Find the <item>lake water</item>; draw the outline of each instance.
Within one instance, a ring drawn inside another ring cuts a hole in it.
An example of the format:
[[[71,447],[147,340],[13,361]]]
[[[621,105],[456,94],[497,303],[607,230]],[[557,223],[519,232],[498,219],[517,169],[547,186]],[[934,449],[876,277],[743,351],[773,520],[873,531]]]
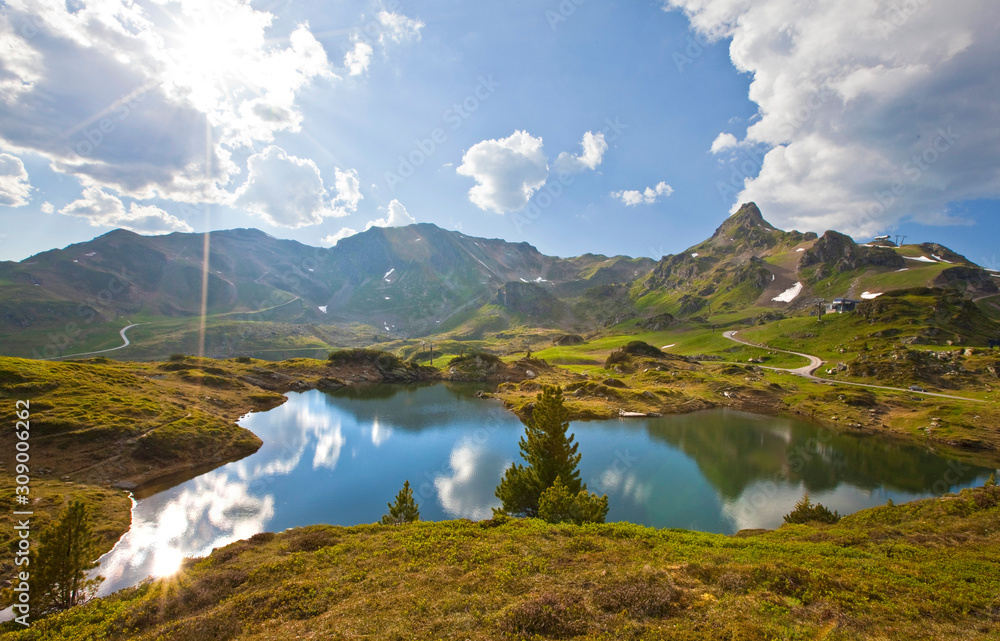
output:
[[[481,387],[440,384],[429,386],[380,386],[329,393],[288,393],[289,402],[271,411],[245,416],[239,424],[263,438],[259,452],[136,502],[131,529],[101,561],[99,572],[106,577],[101,595],[132,585],[146,577],[171,575],[184,557],[207,555],[213,549],[257,533],[319,523],[349,525],[377,522],[404,482],[409,479],[423,520],[486,519],[498,503],[493,494],[505,468],[518,457],[518,444],[524,425],[496,401],[475,399],[473,392]],[[776,528],[806,490],[813,499],[845,514],[892,500],[899,503],[984,483],[992,470],[957,463],[912,444],[881,438],[834,433],[801,421],[719,410],[645,419],[575,422],[570,426],[579,444],[581,477],[593,491],[610,496],[609,520],[729,534],[743,528]]]

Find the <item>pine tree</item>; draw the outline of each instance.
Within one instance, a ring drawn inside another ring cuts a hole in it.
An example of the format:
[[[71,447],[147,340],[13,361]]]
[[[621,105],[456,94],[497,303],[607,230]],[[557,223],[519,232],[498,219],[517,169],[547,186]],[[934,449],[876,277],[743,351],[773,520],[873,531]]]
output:
[[[88,516],[88,508],[84,502],[74,501],[64,511],[57,522],[44,529],[40,534],[37,552],[30,557],[32,587],[39,600],[39,609],[43,612],[63,610],[91,599],[104,577],[87,578],[86,572],[99,564],[93,560],[98,555]]]
[[[381,523],[385,525],[397,525],[405,523],[418,521],[420,519],[418,506],[414,499],[408,480],[406,480],[402,489],[397,495],[394,504],[387,504],[389,508],[389,512],[381,518]]]
[[[516,463],[509,467],[495,493],[503,505],[495,513],[523,517],[539,517],[539,502],[543,493],[555,484],[557,479],[571,497],[586,491],[586,485],[581,481],[577,467],[581,458],[572,434],[568,435],[569,415],[564,405],[561,387],[546,386],[538,396],[530,418],[525,420],[526,431],[519,443],[521,455],[527,465]]]
[[[784,523],[795,524],[799,524],[811,522],[829,523],[830,524],[837,523],[841,517],[837,511],[832,512],[826,507],[821,504],[812,504],[807,492],[801,500],[797,503],[792,511],[783,517]]]
[[[550,523],[573,523],[579,525],[587,522],[604,523],[609,508],[607,496],[600,497],[583,489],[575,496],[571,494],[558,476],[553,486],[545,490],[542,494],[539,501],[538,517]]]

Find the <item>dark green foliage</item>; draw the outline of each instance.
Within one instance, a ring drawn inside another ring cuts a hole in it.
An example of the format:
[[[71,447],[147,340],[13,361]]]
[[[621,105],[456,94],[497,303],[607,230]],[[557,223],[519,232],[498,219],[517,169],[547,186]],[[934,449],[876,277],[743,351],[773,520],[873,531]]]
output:
[[[585,523],[604,523],[608,510],[608,500],[606,495],[600,497],[583,489],[575,495],[570,493],[558,476],[555,483],[541,494],[539,501],[538,517],[550,523],[572,523],[578,525]]]
[[[32,592],[35,599],[33,606],[43,613],[64,610],[90,599],[104,578],[88,579],[85,573],[98,565],[93,559],[98,556],[86,504],[75,500],[64,511],[57,522],[44,529],[40,534],[38,549],[29,558]]]
[[[841,517],[838,512],[832,512],[827,508],[821,504],[812,504],[807,492],[791,512],[783,517],[785,523],[798,524],[813,522],[826,523],[830,524],[837,523]]]
[[[495,512],[520,517],[538,517],[542,494],[559,480],[561,488],[558,501],[556,495],[550,496],[552,514],[557,516],[562,513],[556,509],[564,499],[562,491],[573,498],[586,491],[586,485],[581,482],[577,467],[581,457],[577,452],[578,447],[572,434],[566,435],[569,424],[569,414],[563,403],[562,388],[547,386],[538,395],[531,417],[525,421],[526,431],[519,444],[522,457],[528,465],[515,463],[509,467],[495,493],[502,503],[502,507]],[[599,502],[595,508],[589,501],[581,504],[587,515],[602,516],[606,513],[606,505],[602,514],[600,500],[595,497],[590,500]]]
[[[502,360],[498,356],[488,353],[475,351],[467,354],[456,356],[449,362],[449,366],[454,366],[475,361],[478,359],[481,363],[498,365],[502,364]]]
[[[392,369],[403,366],[401,360],[394,355],[385,351],[365,348],[354,348],[335,351],[330,353],[328,357],[328,362],[332,365],[357,364],[358,363],[367,364],[369,363],[374,364],[383,369]]]
[[[412,491],[407,480],[397,496],[394,504],[388,504],[389,510],[388,514],[384,515],[381,520],[382,525],[399,525],[405,523],[414,522],[419,520],[419,511],[417,503],[414,501]]]
[[[644,357],[661,359],[665,357],[665,353],[653,346],[641,341],[631,341],[620,349],[616,350],[609,355],[604,366],[609,367],[616,364],[628,362],[631,357]]]

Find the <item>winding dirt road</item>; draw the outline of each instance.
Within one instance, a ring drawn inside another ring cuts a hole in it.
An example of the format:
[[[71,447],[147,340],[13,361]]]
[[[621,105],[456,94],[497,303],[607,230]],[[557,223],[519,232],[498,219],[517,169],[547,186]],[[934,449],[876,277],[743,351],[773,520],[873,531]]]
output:
[[[101,350],[89,352],[65,355],[43,359],[44,360],[57,360],[67,358],[83,356],[88,356],[110,352],[122,349],[129,346],[131,343],[126,334],[128,330],[141,324],[130,324],[122,329],[119,333],[123,341],[123,345],[117,347]]]
[[[803,377],[813,381],[828,384],[835,384],[903,392],[914,394],[980,403],[986,403],[990,401],[923,391],[916,391],[907,389],[822,378],[818,377],[812,374],[825,362],[813,355],[774,348],[764,345],[749,342],[736,337],[738,330],[724,332],[723,336],[728,339],[741,344],[799,356],[809,360],[809,364],[799,368],[789,368],[763,367],[767,369],[785,372]]]

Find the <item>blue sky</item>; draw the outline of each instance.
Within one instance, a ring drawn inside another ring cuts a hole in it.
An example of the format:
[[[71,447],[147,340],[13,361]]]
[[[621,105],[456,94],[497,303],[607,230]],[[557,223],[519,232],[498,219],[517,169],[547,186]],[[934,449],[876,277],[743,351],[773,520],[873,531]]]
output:
[[[907,242],[940,241],[985,266],[1000,270],[997,212],[1000,189],[999,5],[989,2],[847,0],[828,4],[783,0],[653,0],[615,3],[598,0],[243,2],[236,0],[5,0],[0,6],[0,259],[14,260],[123,227],[144,233],[256,227],[278,237],[324,246],[371,226],[429,222],[472,235],[530,242],[545,253],[566,256],[589,252],[660,257],[704,240],[741,201],[754,200],[775,226],[821,232],[831,227],[864,239],[880,233],[906,234]]]

